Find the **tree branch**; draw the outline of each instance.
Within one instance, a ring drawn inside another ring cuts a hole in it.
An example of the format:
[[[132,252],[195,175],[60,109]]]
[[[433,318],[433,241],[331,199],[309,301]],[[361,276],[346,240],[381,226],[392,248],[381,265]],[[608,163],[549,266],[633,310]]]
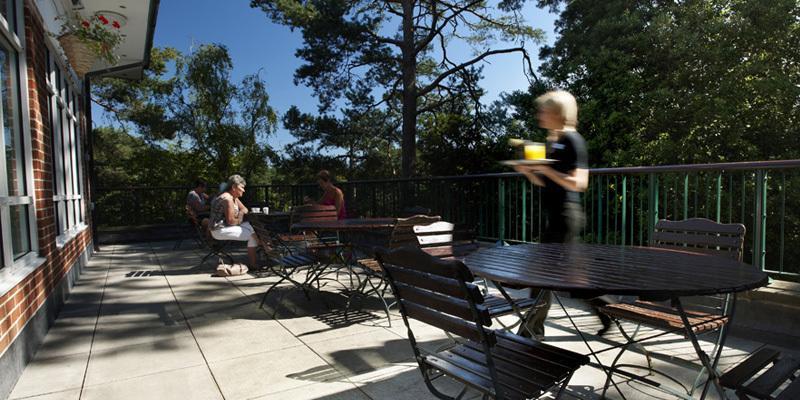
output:
[[[370,30],[365,30],[366,33],[374,40],[380,43],[389,44],[400,47],[403,43],[399,40],[380,36]]]
[[[445,27],[455,18],[459,16],[463,12],[480,3],[483,0],[476,0],[462,7],[458,7],[454,5],[441,2],[440,3],[448,6],[449,10],[452,10],[452,14],[446,17],[438,27],[436,25],[436,18],[437,20],[440,13],[436,12],[434,15],[435,19],[432,21],[430,33],[422,40],[418,44],[415,49],[415,53],[417,53],[428,46],[433,41],[437,34],[440,34]]]
[[[470,66],[479,62],[492,55],[504,54],[518,52],[526,53],[525,47],[513,47],[515,48],[510,48],[495,50],[489,50],[472,59],[446,71],[440,75],[431,83],[418,91],[417,96],[423,96],[429,93],[439,85],[444,80],[450,76],[463,70]]]

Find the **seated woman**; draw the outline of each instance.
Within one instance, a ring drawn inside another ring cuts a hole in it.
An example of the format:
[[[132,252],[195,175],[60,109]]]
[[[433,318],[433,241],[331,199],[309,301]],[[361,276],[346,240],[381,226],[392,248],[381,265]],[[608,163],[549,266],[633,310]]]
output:
[[[239,175],[233,175],[228,178],[226,190],[215,198],[211,205],[210,224],[211,234],[214,239],[219,240],[247,241],[249,268],[256,268],[256,251],[258,244],[254,229],[249,222],[243,222],[248,210],[239,199],[245,192],[246,181]]]
[[[209,197],[206,191],[207,186],[204,180],[199,179],[195,181],[194,189],[187,194],[186,202],[197,218],[202,219],[209,217]]]
[[[321,170],[317,175],[317,183],[324,192],[322,197],[314,204],[325,205],[335,205],[338,219],[346,219],[346,211],[344,197],[342,190],[333,185],[332,176],[327,170]],[[306,195],[305,202],[308,203],[314,203]]]

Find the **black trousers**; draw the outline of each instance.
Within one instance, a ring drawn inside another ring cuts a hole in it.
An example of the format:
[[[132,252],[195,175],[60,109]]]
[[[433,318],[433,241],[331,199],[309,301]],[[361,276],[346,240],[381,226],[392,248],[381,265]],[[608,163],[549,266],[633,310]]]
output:
[[[586,222],[581,206],[576,203],[565,203],[563,210],[549,211],[547,217],[547,224],[541,238],[541,243],[574,243],[578,241],[581,230]],[[537,309],[525,322],[526,329],[520,329],[520,335],[529,336],[529,332],[540,339],[545,334],[544,323],[550,308],[552,300],[550,291],[546,290],[532,289],[531,297],[535,298],[542,292],[542,298]],[[611,299],[603,296],[587,300],[589,304],[594,308],[611,303]]]
[[[542,243],[573,243],[578,241],[580,232],[584,225],[585,219],[582,208],[579,204],[569,202],[564,204],[563,210],[545,210],[546,214],[545,225],[540,241]],[[534,313],[529,316],[520,330],[520,335],[528,337],[531,333],[535,336],[540,338],[544,336],[545,332],[544,323],[551,306],[551,293],[549,290],[531,289],[531,298],[538,297],[541,292],[542,297]]]

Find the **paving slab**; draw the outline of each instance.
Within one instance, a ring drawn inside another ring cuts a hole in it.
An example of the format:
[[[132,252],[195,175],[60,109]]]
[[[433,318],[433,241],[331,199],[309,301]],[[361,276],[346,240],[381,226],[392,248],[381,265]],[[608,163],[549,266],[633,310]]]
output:
[[[79,389],[83,386],[84,375],[89,357],[89,353],[60,357],[41,359],[34,358],[28,365],[11,393],[10,398],[16,398],[27,397],[74,389]]]
[[[91,260],[70,299],[12,393],[12,398],[56,399],[77,399],[82,392],[85,399],[175,398],[224,399],[399,399],[422,400],[435,398],[425,387],[407,339],[407,330],[396,308],[392,309],[391,327],[377,298],[355,304],[354,310],[344,319],[345,300],[333,285],[324,286],[321,292],[311,291],[309,298],[291,284],[283,282],[268,298],[263,310],[258,306],[265,289],[280,278],[261,272],[231,278],[213,278],[214,261],[197,265],[205,253],[189,245],[174,251],[172,241],[149,244],[104,246],[104,251]],[[564,298],[572,322],[556,302],[551,309],[547,323],[547,343],[582,353],[589,352],[571,322],[583,332],[595,351],[607,349],[625,341],[615,328],[601,338],[594,335],[601,324],[584,301]],[[666,335],[650,342],[647,348],[655,352],[654,365],[669,376],[688,384],[700,370],[692,346],[681,335]],[[594,360],[575,374],[564,395],[566,399],[599,399],[606,376]],[[730,367],[764,344],[759,341],[730,337],[720,362],[721,369]],[[411,320],[413,331],[423,350],[434,351],[451,342],[441,329]],[[671,399],[675,397],[617,376],[618,385],[628,399]],[[634,350],[623,354],[622,362],[642,367],[646,358]],[[448,393],[456,394],[462,386],[448,378],[441,378],[436,384]],[[611,349],[598,355],[602,364],[609,364],[618,351]],[[701,342],[704,349],[713,348],[713,335]],[[664,385],[670,380],[656,374],[650,378]],[[639,334],[644,336],[659,332],[645,327]],[[478,392],[467,392],[467,399],[480,398]],[[503,323],[514,323],[515,316],[505,316]],[[621,398],[615,391],[608,392],[608,399]],[[525,296],[526,291],[514,291],[514,296]]]
[[[223,398],[207,368],[204,366],[192,367],[146,375],[105,384],[87,386],[84,390],[81,400],[130,400],[153,399],[181,399],[204,400],[215,400]]]
[[[336,382],[341,381],[345,378],[330,366],[319,356],[305,346],[301,346],[276,351],[257,354],[211,363],[209,365],[226,399],[247,399],[296,388],[316,382]]]
[[[195,320],[190,320],[193,332],[208,362],[213,362],[295,347],[304,346],[303,342],[298,339],[276,321],[263,319],[264,313],[260,312],[250,315],[209,321]]]
[[[19,398],[10,398],[10,400],[75,400],[79,400],[81,391],[80,389],[69,389],[67,390],[61,391],[29,397]]]
[[[113,348],[100,351],[92,352],[86,377],[86,385],[94,385],[162,372],[184,368],[205,365],[202,355],[191,335],[179,337],[152,341],[146,343]]]
[[[298,400],[370,400],[370,398],[355,385],[349,382],[337,381],[332,382],[314,383],[300,387],[270,394],[253,398],[253,400],[283,400],[287,399]]]
[[[408,341],[399,337],[393,333],[385,330],[373,330],[372,331],[334,338],[309,344],[313,350],[340,371],[348,376],[375,370],[390,364],[407,360],[412,360],[414,356]]]

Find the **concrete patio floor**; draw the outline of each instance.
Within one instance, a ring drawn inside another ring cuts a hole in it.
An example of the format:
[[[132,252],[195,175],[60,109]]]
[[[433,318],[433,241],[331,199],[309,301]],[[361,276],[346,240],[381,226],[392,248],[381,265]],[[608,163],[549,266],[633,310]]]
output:
[[[345,302],[334,292],[313,293],[310,301],[289,285],[279,287],[263,310],[257,307],[262,293],[277,278],[247,275],[233,278],[212,278],[213,262],[197,265],[204,254],[187,241],[176,251],[172,241],[139,244],[106,246],[94,256],[35,357],[17,383],[10,399],[403,399],[420,400],[434,398],[425,387],[406,338],[406,329],[396,312],[390,327],[378,302],[369,302],[346,322],[340,314]],[[692,382],[698,364],[691,344],[679,336],[668,335],[652,341],[649,347],[662,353],[654,360],[657,368],[682,382]],[[548,320],[547,343],[583,353],[589,352],[561,309],[555,304]],[[605,376],[595,364],[579,369],[571,381],[564,398],[599,398]],[[720,363],[723,370],[763,344],[731,336]],[[565,299],[569,313],[584,333],[594,333],[600,325],[580,302]],[[620,389],[628,399],[675,398],[649,387],[617,378]],[[415,322],[413,330],[426,349],[434,349],[448,341],[440,330]],[[588,335],[595,350],[606,348],[622,339],[615,330],[602,338]],[[622,359],[630,363],[644,364],[644,356],[628,352]],[[610,363],[616,351],[607,351],[599,356],[604,365]],[[458,390],[456,383],[441,381],[443,386]],[[617,392],[609,391],[609,398],[622,398]]]

